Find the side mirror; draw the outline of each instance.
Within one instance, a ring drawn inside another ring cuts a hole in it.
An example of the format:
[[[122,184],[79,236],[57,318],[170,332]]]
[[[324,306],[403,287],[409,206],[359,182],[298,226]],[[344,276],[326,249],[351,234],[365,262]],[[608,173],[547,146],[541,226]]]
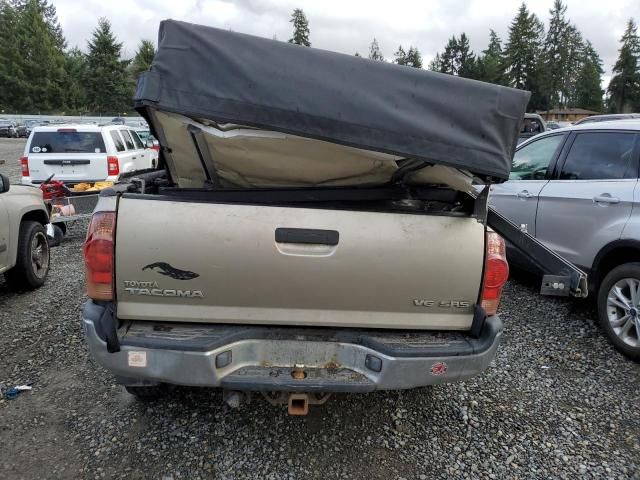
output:
[[[10,183],[9,179],[6,175],[2,174],[0,174],[0,193],[4,193],[9,191],[10,189]]]
[[[145,143],[145,148],[149,149],[153,148],[154,144],[152,140],[151,139],[147,139]]]

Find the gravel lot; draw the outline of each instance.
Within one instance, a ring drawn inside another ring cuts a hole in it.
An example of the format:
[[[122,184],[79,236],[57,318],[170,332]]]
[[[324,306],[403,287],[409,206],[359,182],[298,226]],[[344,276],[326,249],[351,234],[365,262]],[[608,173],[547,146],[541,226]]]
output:
[[[177,389],[172,397],[143,405],[128,395],[89,357],[83,342],[79,313],[84,297],[81,250],[84,226],[77,226],[52,254],[52,270],[46,286],[35,292],[11,294],[0,278],[0,383],[13,384],[34,381],[34,390],[10,401],[0,400],[0,477],[9,478],[301,478],[425,479],[430,478],[640,478],[640,366],[625,359],[610,347],[595,324],[596,315],[590,303],[540,297],[534,280],[518,276],[507,285],[501,309],[506,334],[496,360],[486,374],[463,383],[406,391],[335,397],[305,417],[288,417],[284,408],[273,407],[260,400],[233,411],[223,404],[220,392],[196,389]],[[8,161],[0,170],[19,181],[18,159],[25,141],[0,139],[0,158]]]

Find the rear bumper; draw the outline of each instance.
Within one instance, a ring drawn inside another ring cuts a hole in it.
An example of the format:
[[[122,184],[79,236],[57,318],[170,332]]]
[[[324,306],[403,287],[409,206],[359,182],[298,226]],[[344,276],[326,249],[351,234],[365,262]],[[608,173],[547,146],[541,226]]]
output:
[[[265,327],[138,322],[130,322],[115,331],[110,323],[109,309],[89,301],[84,306],[82,322],[89,350],[97,362],[119,378],[122,383],[136,385],[163,383],[194,386],[220,387],[231,390],[259,391],[340,392],[368,392],[376,390],[405,389],[466,379],[484,371],[495,356],[502,335],[502,324],[497,316],[487,318],[478,339],[456,332],[396,331],[317,328]],[[113,334],[110,339],[112,351],[115,334],[119,350],[109,354],[107,343],[110,328]],[[292,373],[295,366],[302,367],[306,375],[304,379],[293,379]]]

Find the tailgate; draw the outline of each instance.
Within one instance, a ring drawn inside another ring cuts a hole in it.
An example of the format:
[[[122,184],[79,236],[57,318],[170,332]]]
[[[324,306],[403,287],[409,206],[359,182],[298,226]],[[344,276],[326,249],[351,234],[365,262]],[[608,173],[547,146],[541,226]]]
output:
[[[44,181],[54,173],[54,180],[59,180],[67,182],[80,182],[90,180],[96,181],[106,179],[108,175],[107,166],[106,154],[65,154],[61,155],[51,154],[35,154],[31,153],[28,157],[29,170],[32,181],[39,182]]]
[[[480,287],[484,256],[484,227],[473,218],[463,217],[229,204],[178,202],[160,198],[137,198],[132,195],[119,200],[116,239],[117,317],[125,319],[190,322],[466,330],[470,327]]]

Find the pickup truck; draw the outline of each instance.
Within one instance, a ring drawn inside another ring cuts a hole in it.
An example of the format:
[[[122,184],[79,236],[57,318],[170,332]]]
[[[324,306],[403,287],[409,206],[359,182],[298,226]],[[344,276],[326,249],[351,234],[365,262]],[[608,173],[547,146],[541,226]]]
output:
[[[49,240],[46,227],[49,222],[49,212],[43,200],[42,190],[36,188],[23,186],[11,186],[7,176],[0,174],[0,274],[4,273],[8,286],[13,289],[33,289],[43,285],[48,275],[50,258],[49,251]]]
[[[287,404],[290,414],[305,414],[310,404],[323,403],[332,392],[369,392],[382,389],[404,389],[465,379],[483,372],[494,358],[503,332],[497,311],[508,272],[503,239],[487,225],[487,187],[478,196],[476,184],[507,180],[529,92],[173,21],[162,22],[158,50],[152,68],[139,79],[135,102],[161,146],[159,171],[135,174],[102,192],[88,231],[84,251],[88,296],[81,318],[90,352],[131,393],[143,399],[166,393],[169,384],[223,388],[226,402],[234,407],[258,391],[271,403]]]

